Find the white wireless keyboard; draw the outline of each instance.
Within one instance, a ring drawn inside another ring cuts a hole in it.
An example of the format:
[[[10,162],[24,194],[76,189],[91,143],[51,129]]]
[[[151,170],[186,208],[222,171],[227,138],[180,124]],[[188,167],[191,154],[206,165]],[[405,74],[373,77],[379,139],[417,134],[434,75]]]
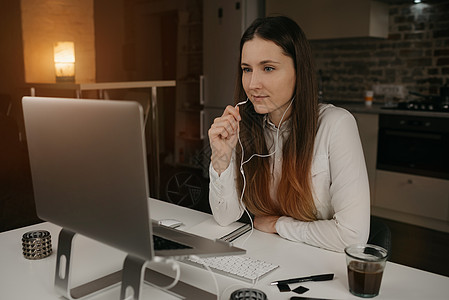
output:
[[[193,258],[187,258],[182,261],[197,266],[204,267],[203,263],[207,264],[211,269],[213,271],[219,274],[225,275],[249,282],[253,283],[280,266],[274,264],[252,258],[245,256],[237,255],[235,256],[227,256],[213,257],[201,258],[200,260]]]

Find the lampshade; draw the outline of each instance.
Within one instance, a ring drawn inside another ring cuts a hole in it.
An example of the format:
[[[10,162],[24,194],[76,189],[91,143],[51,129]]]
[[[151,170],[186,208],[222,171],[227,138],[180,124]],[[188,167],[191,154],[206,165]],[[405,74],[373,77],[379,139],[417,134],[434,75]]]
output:
[[[67,41],[65,42],[56,42],[54,45],[54,57],[56,80],[58,82],[75,82],[75,55],[74,42]]]

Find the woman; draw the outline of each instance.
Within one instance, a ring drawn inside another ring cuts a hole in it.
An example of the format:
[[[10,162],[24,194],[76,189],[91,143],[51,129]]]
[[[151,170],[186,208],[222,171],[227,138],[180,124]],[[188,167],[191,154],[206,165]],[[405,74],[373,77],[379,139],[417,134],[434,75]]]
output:
[[[305,35],[297,24],[287,17],[280,16],[257,19],[243,34],[240,45],[240,58],[235,106],[228,106],[221,117],[215,119],[208,133],[212,151],[210,171],[210,204],[215,220],[223,227],[239,219],[244,211],[244,205],[254,216],[254,227],[261,231],[278,234],[287,239],[341,252],[347,245],[366,242],[369,234],[370,206],[368,179],[361,145],[355,120],[346,110],[329,105],[318,104],[317,92],[311,51]]]

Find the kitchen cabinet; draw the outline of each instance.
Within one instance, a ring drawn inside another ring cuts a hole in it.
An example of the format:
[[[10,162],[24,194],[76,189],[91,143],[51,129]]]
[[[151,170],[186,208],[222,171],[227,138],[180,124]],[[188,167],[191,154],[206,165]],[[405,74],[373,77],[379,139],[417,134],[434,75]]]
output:
[[[376,173],[376,191],[375,206],[413,215],[445,221],[449,221],[449,181],[442,179],[426,177],[408,174],[377,170]]]
[[[239,47],[240,39],[244,31],[256,18],[264,16],[264,0],[243,0],[239,1],[217,0],[205,0],[203,3],[203,63],[204,77],[202,88],[204,98],[203,123],[204,146],[201,152],[203,169],[206,177],[208,174],[208,168],[210,161],[210,148],[207,133],[215,118],[221,116],[227,105],[233,105],[235,101],[234,94],[239,58]],[[241,101],[246,99],[238,99]]]
[[[372,205],[375,198],[375,187],[376,165],[377,154],[378,132],[378,121],[379,117],[378,114],[371,114],[353,113],[354,116],[357,122],[359,132],[364,154],[367,170],[369,182],[370,190],[370,195],[371,203]]]
[[[178,166],[183,166],[195,168],[201,167],[196,162],[195,157],[202,147],[204,137],[202,127],[202,113],[203,107],[201,91],[202,57],[203,57],[202,36],[203,24],[202,20],[189,11],[179,11],[179,16],[177,44],[177,55],[176,118],[175,157],[175,161]]]
[[[368,108],[361,104],[354,104],[341,106],[351,111],[356,119],[365,157],[370,186],[371,206],[371,214],[380,217],[445,232],[449,232],[449,180],[442,178],[438,178],[388,170],[377,169],[379,134],[379,114],[400,115],[408,115],[415,116],[419,115],[434,116],[438,113],[428,112],[414,112],[387,111],[376,107]]]
[[[207,132],[215,118],[221,115],[226,106],[234,103],[235,78],[239,59],[239,44],[241,35],[254,19],[264,15],[263,6],[263,0],[244,0],[238,1],[216,0],[202,1],[202,16],[195,16],[192,11],[184,11],[179,13],[178,39],[176,107],[176,124],[175,163],[179,165],[202,170],[207,178],[210,155],[210,148],[208,143]]]
[[[370,0],[320,0],[308,1],[286,0],[266,0],[266,16],[280,14],[288,16],[295,20],[302,28],[310,40],[321,39],[352,38],[368,37],[381,38],[388,38],[388,33],[389,15],[388,4]]]

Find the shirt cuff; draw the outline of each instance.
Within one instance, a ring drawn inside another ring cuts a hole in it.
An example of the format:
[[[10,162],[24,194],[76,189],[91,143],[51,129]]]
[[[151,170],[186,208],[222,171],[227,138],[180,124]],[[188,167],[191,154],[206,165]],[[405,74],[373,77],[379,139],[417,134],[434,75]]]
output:
[[[232,159],[228,167],[228,168],[219,175],[212,166],[212,164],[210,164],[209,172],[210,182],[216,192],[219,196],[220,200],[227,197],[235,192],[236,185],[235,184],[235,175],[233,171],[234,169],[232,165],[233,162]],[[223,201],[218,201],[221,202]]]
[[[227,182],[232,179],[234,179],[232,177],[231,164],[233,163],[232,160],[225,171],[224,171],[219,175],[217,171],[213,168],[212,163],[210,165],[209,169],[209,173],[210,181],[214,183]]]

